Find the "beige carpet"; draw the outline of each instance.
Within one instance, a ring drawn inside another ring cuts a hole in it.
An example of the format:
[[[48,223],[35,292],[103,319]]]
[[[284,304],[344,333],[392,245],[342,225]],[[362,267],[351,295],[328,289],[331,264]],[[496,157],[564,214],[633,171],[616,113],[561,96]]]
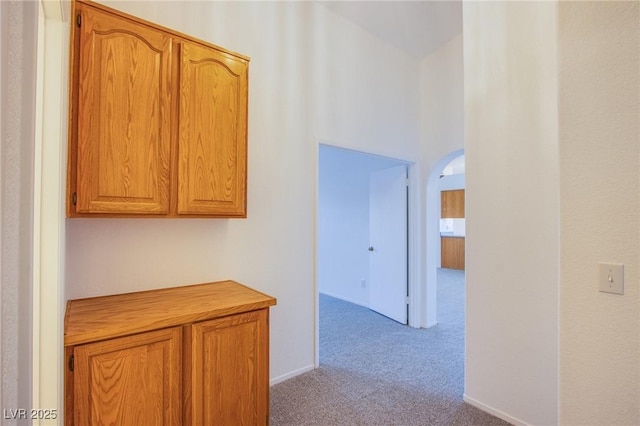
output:
[[[441,269],[438,276],[439,284],[439,324],[429,329],[415,329],[398,323],[363,307],[322,295],[320,299],[320,368],[271,387],[270,421],[272,426],[287,425],[394,425],[411,426],[434,425],[505,425],[509,424],[463,402],[464,352],[464,273],[460,271]]]

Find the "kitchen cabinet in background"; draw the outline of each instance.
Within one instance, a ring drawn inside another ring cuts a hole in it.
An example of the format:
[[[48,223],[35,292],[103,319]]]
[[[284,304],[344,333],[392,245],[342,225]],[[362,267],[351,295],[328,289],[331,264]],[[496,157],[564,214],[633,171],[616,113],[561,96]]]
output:
[[[441,239],[441,267],[445,268],[463,270],[465,269],[465,237],[443,237]]]
[[[459,190],[447,190],[441,191],[441,218],[465,218],[465,192],[464,188]]]

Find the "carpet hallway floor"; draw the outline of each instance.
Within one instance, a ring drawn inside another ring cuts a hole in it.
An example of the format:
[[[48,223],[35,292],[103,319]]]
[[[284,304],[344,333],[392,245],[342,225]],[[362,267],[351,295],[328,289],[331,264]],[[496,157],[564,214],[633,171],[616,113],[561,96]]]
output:
[[[320,294],[320,367],[271,387],[270,422],[272,426],[292,425],[343,426],[368,425],[403,426],[458,425],[500,426],[509,424],[466,403],[462,400],[464,379],[464,272],[439,268],[438,275],[438,325],[428,329],[416,329],[398,323],[367,308]]]

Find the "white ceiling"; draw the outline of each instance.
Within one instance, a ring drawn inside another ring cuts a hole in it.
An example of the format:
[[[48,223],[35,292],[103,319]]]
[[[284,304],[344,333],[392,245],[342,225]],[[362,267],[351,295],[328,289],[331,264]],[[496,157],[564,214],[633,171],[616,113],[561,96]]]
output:
[[[437,1],[429,0],[407,1],[400,0],[396,1],[318,1],[332,11],[355,23],[375,35],[418,59],[422,59],[462,32],[462,0]]]

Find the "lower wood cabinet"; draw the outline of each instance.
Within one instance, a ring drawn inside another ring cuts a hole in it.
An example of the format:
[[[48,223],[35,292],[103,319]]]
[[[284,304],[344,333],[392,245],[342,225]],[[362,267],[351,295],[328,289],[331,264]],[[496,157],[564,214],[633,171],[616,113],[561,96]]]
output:
[[[463,270],[465,269],[465,237],[441,237],[441,267],[444,268]]]
[[[182,412],[181,408],[182,330],[180,326],[166,329],[98,342],[81,345],[74,348],[74,411],[76,424],[97,425],[148,425],[181,424]]]
[[[261,343],[267,339],[267,310],[261,310],[198,323],[192,326],[193,369],[192,376],[192,401],[193,425],[251,425],[266,424],[264,416],[268,411],[268,388],[263,384],[268,383],[267,346]]]
[[[267,425],[269,416],[269,307],[277,303],[274,298],[234,282],[221,282],[69,301],[65,318],[65,425]]]

